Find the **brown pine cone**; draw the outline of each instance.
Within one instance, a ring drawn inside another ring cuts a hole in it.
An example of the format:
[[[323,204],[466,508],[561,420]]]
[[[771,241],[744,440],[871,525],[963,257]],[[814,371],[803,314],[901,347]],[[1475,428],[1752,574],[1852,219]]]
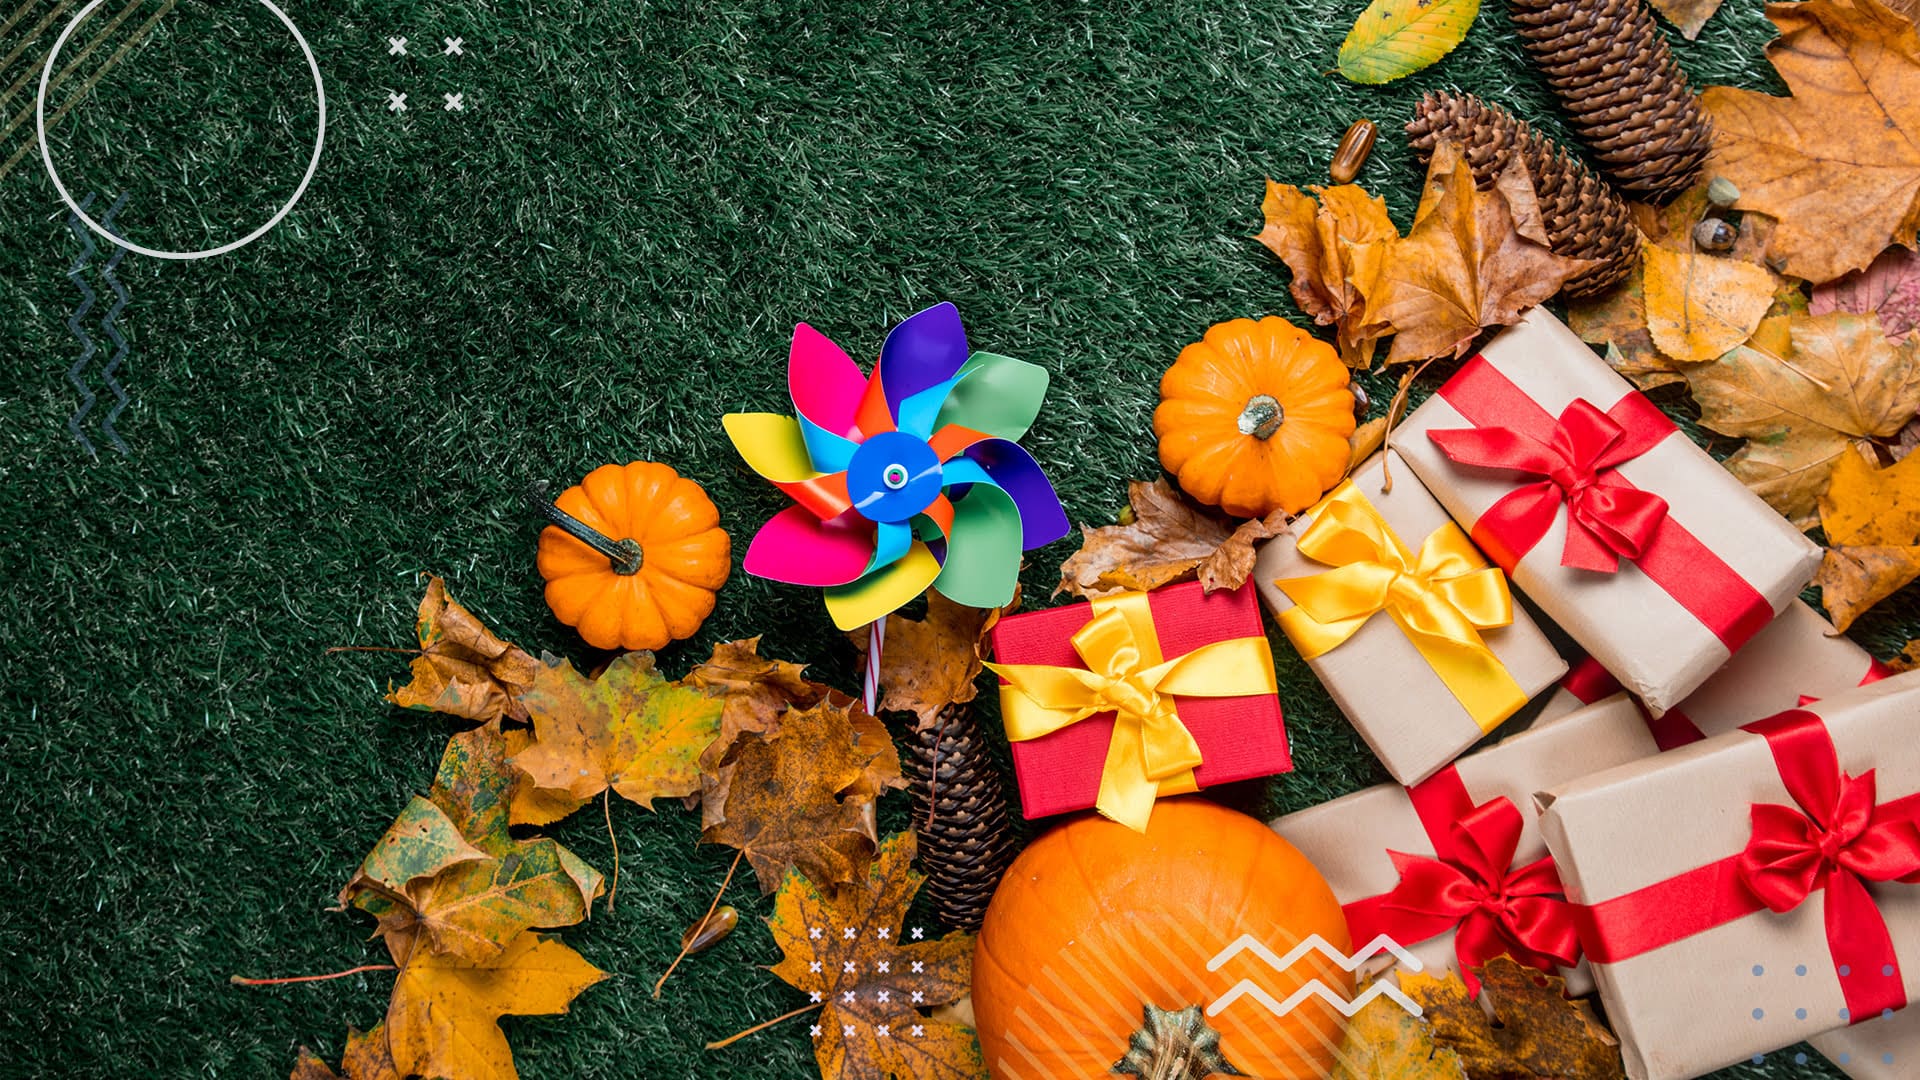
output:
[[[1642,0],[1511,0],[1511,13],[1528,50],[1562,104],[1577,135],[1593,151],[1602,171],[1622,193],[1651,202],[1663,202],[1692,186],[1712,145],[1712,126]]]
[[[1423,163],[1430,157],[1437,140],[1447,139],[1462,147],[1480,188],[1489,187],[1516,151],[1532,177],[1550,245],[1557,254],[1580,259],[1599,260],[1599,264],[1568,280],[1560,294],[1573,300],[1605,292],[1626,278],[1638,257],[1638,234],[1627,205],[1601,179],[1546,136],[1504,110],[1468,94],[1434,90],[1423,97],[1406,129],[1412,147]]]
[[[933,725],[913,732],[903,764],[912,786],[918,849],[927,873],[926,893],[942,921],[958,929],[977,930],[1003,873],[1016,852],[1002,782],[969,703],[946,705]]]

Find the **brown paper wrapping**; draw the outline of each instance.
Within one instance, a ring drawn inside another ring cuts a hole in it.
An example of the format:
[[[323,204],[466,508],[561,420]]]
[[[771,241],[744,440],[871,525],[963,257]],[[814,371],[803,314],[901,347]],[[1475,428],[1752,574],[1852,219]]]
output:
[[[1858,687],[1874,664],[1867,651],[1843,636],[1829,636],[1833,627],[1810,606],[1795,601],[1698,689],[1674,708],[1710,737],[1797,705],[1802,696],[1825,697]],[[1539,727],[1582,708],[1582,702],[1563,687],[1551,694],[1534,723]]]
[[[1534,819],[1531,792],[1653,753],[1655,749],[1637,708],[1623,693],[1584,709],[1551,728],[1526,732],[1457,761],[1454,767],[1476,804],[1504,796],[1517,805],[1526,821],[1515,862],[1522,866],[1548,853]],[[1312,860],[1343,904],[1387,893],[1399,882],[1388,850],[1432,856],[1436,851],[1403,787],[1385,783],[1274,820],[1271,826]],[[1452,932],[1420,943],[1401,943],[1433,973],[1457,968]],[[1592,988],[1584,970],[1569,970],[1570,991],[1577,994]]]
[[[1844,997],[1824,933],[1824,892],[1818,892],[1791,913],[1760,912],[1638,956],[1592,967],[1633,1080],[1683,1080],[1843,1027]],[[1571,901],[1588,905],[1618,897],[1738,853],[1749,838],[1751,803],[1792,803],[1764,738],[1736,731],[1543,791],[1540,826]],[[1920,710],[1920,672],[1871,683],[1807,707],[1825,720],[1846,773],[1877,769],[1878,798],[1884,802],[1920,791],[1920,740],[1914,737]],[[1887,923],[1910,995],[1920,971],[1920,887],[1897,884],[1870,885]]]
[[[1660,587],[1626,560],[1612,575],[1560,566],[1566,534],[1565,511],[1513,571],[1512,582],[1658,715],[1687,697],[1730,657],[1725,645]],[[1670,517],[1708,547],[1779,612],[1794,599],[1818,566],[1821,551],[1684,436],[1678,434],[1618,468],[1624,479],[1667,498]],[[1605,410],[1632,388],[1553,316],[1537,308],[1487,344],[1481,356],[1555,417],[1578,397]],[[1467,528],[1520,481],[1515,473],[1456,466],[1427,435],[1428,431],[1472,426],[1438,394],[1412,413],[1391,443],[1455,519]]]
[[[1861,1024],[1836,1030],[1809,1040],[1812,1046],[1853,1080],[1910,1080],[1920,1072],[1920,1009],[1911,1007],[1886,1018],[1877,1018]]]
[[[1411,785],[1433,774],[1487,734],[1458,701],[1390,617],[1382,613],[1369,620],[1347,642],[1307,663],[1352,724],[1397,781]],[[1410,551],[1417,551],[1428,535],[1451,520],[1442,506],[1421,485],[1398,455],[1389,450],[1372,456],[1350,478]],[[1555,684],[1568,667],[1528,614],[1516,602],[1511,626],[1484,631],[1482,636],[1528,698]],[[1252,575],[1265,605],[1276,615],[1296,605],[1275,584],[1276,580],[1323,573],[1329,567],[1298,554],[1294,538],[1312,522],[1311,513],[1294,520],[1290,531],[1263,544]],[[1391,460],[1394,481],[1391,493],[1383,491],[1383,478]]]

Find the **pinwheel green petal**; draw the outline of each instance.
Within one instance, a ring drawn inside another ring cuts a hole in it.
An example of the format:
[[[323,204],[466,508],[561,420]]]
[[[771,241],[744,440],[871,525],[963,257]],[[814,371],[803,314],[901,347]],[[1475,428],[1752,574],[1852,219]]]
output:
[[[997,354],[977,352],[970,358],[957,383],[938,414],[934,430],[948,424],[955,424],[995,437],[1016,441],[1024,435],[1037,417],[1050,381],[1048,371],[1040,366]]]
[[[1011,601],[1018,578],[1022,549],[1022,529],[1020,512],[1012,497],[999,487],[979,482],[963,497],[956,500],[953,530],[944,565],[933,585],[945,596],[960,604],[982,608],[1000,607]]]

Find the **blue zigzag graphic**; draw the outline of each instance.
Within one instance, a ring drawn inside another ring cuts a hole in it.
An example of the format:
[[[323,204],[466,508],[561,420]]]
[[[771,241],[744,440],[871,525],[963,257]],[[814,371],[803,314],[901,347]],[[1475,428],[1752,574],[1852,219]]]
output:
[[[75,213],[68,216],[69,227],[82,244],[81,254],[66,275],[82,295],[82,301],[66,322],[67,327],[82,345],[81,354],[67,371],[66,378],[80,394],[80,404],[68,423],[70,433],[88,454],[97,456],[93,445],[81,427],[96,400],[84,377],[97,346],[82,328],[81,321],[92,309],[96,295],[85,280],[84,273],[95,252],[90,232]],[[79,204],[83,210],[92,204],[93,196],[90,192]]]
[[[112,254],[102,269],[102,276],[115,297],[114,303],[100,320],[100,325],[114,345],[114,350],[104,367],[102,379],[115,401],[100,422],[100,428],[118,451],[126,455],[129,451],[124,441],[115,429],[115,423],[128,404],[128,395],[115,376],[128,351],[127,343],[115,321],[128,304],[129,294],[113,272],[128,252],[126,248],[115,244]],[[112,222],[129,197],[122,192],[100,222],[105,230],[116,237],[121,235]]]

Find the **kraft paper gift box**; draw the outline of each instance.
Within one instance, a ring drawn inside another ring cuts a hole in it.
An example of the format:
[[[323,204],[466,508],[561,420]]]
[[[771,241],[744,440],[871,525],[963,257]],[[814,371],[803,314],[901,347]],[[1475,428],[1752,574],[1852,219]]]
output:
[[[1826,697],[1886,676],[1891,671],[1844,636],[1830,636],[1833,627],[1809,605],[1794,602],[1694,693],[1661,716],[1647,718],[1656,742],[1663,751],[1735,729],[1744,724],[1797,705],[1804,699]],[[1543,707],[1534,726],[1546,724],[1622,689],[1598,662],[1589,657],[1575,662],[1573,668]]]
[[[1728,473],[1549,313],[1537,308],[1493,340],[1411,415],[1391,441],[1427,487],[1516,585],[1657,716],[1683,700],[1794,599],[1818,566],[1820,550]]]
[[[1920,1070],[1920,1010],[1904,1009],[1891,1016],[1836,1030],[1809,1040],[1813,1047],[1853,1080],[1911,1080]]]
[[[1525,611],[1512,602],[1504,576],[1488,562],[1391,450],[1374,455],[1317,505],[1292,522],[1288,531],[1262,545],[1252,576],[1268,609],[1351,723],[1398,782],[1412,784],[1428,778],[1565,674],[1568,667]],[[1389,467],[1395,480],[1390,493],[1382,489]]]
[[[1468,756],[1412,789],[1392,784],[1376,786],[1274,820],[1271,826],[1313,861],[1347,910],[1352,943],[1360,949],[1383,932],[1435,974],[1453,967],[1471,982],[1469,968],[1503,952],[1543,967],[1563,967],[1573,994],[1592,988],[1583,970],[1571,968],[1573,923],[1550,867],[1536,866],[1548,854],[1535,822],[1531,792],[1655,752],[1636,706],[1623,694],[1585,708],[1550,728],[1528,731]],[[1493,909],[1464,909],[1431,903],[1431,884],[1455,883],[1462,893],[1519,897],[1515,910],[1535,918],[1544,933],[1534,936],[1516,930]]]
[[[1127,592],[1085,603],[1009,616],[999,621],[989,635],[996,662],[987,665],[1001,677],[1000,699],[1024,814],[1032,818],[1091,808],[1143,832],[1156,797],[1292,770],[1271,653],[1252,586],[1206,594],[1197,582],[1142,592]]]
[[[1877,681],[1696,743],[1540,793],[1542,831],[1581,922],[1581,939],[1633,1080],[1683,1080],[1882,1014],[1902,1019],[1911,979],[1920,979],[1920,883],[1920,854],[1920,740],[1913,737],[1920,712],[1920,672]]]

